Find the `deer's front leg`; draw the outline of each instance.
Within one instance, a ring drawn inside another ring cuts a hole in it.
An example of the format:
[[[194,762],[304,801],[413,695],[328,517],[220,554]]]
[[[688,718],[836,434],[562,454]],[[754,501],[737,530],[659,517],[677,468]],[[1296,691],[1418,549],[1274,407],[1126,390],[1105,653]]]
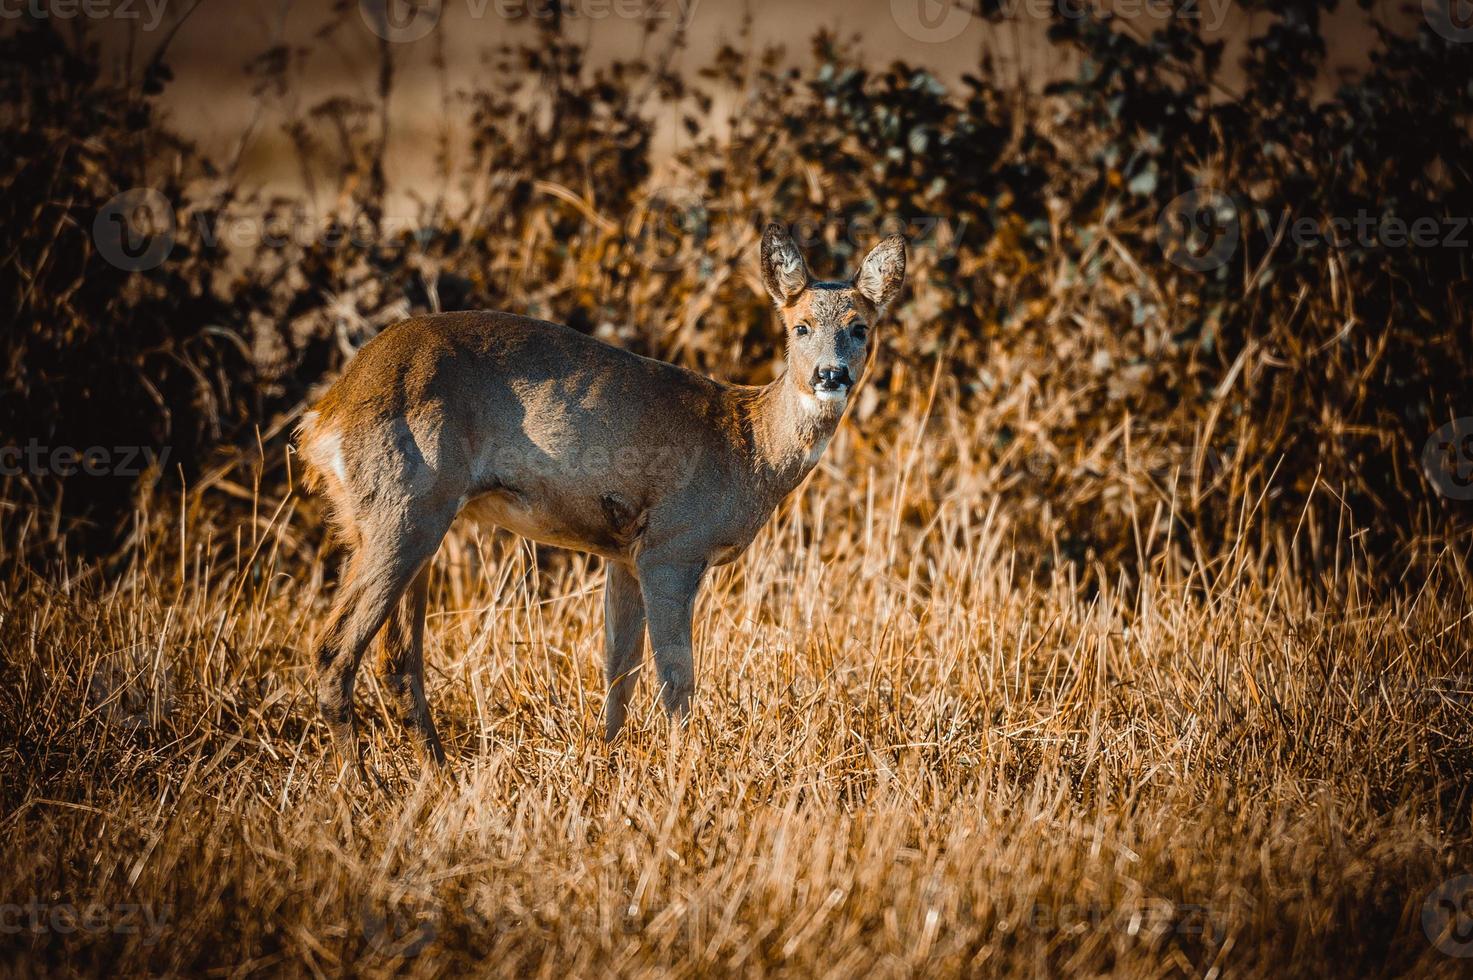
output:
[[[684,719],[688,714],[694,686],[692,636],[692,617],[695,600],[705,568],[704,563],[662,561],[657,556],[641,557],[638,568],[639,578],[664,706],[673,717]]]
[[[605,739],[612,742],[624,724],[628,702],[635,688],[644,645],[645,609],[638,581],[630,569],[613,562],[607,562],[604,598],[606,672],[608,695],[605,707]]]

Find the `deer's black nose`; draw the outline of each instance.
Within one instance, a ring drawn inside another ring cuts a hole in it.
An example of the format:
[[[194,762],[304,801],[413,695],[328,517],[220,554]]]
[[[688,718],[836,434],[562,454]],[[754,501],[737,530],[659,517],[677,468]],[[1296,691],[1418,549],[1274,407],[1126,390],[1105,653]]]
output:
[[[833,390],[850,385],[851,381],[846,367],[820,367],[817,371],[817,387]]]

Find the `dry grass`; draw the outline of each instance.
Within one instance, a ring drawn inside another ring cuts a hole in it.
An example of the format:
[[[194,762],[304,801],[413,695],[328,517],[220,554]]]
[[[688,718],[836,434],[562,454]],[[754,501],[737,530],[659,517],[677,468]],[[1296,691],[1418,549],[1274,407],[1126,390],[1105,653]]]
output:
[[[800,72],[748,44],[683,77],[660,55],[597,73],[553,27],[476,73],[486,86],[440,111],[470,120],[470,156],[444,155],[418,214],[391,214],[383,167],[397,54],[380,44],[372,97],[298,105],[306,54],[273,47],[252,63],[260,112],[293,141],[305,182],[339,205],[305,241],[232,254],[205,243],[206,218],[258,230],[317,208],[234,184],[235,164],[189,152],[152,112],[164,70],[122,90],[68,37],[44,23],[0,38],[8,156],[0,160],[0,295],[15,296],[0,409],[4,445],[170,447],[167,480],[26,474],[0,479],[0,973],[1048,975],[1457,975],[1462,967],[1423,934],[1423,903],[1438,884],[1473,869],[1469,513],[1422,460],[1428,437],[1467,410],[1467,256],[1460,250],[1300,248],[1250,224],[1229,266],[1205,276],[1170,263],[1155,233],[1164,207],[1199,183],[1272,216],[1469,215],[1466,48],[1430,35],[1383,42],[1376,69],[1331,106],[1309,96],[1307,67],[1266,34],[1237,101],[1192,83],[1208,53],[1185,28],[1142,46],[1069,17],[1061,54],[1099,64],[1075,91],[1032,97],[988,72],[948,95],[923,68],[887,67],[823,35]],[[454,537],[438,562],[428,640],[432,700],[454,757],[448,776],[419,779],[410,742],[366,671],[359,704],[388,793],[337,782],[306,657],[337,573],[314,500],[288,494],[283,430],[348,349],[407,312],[489,306],[550,318],[736,381],[768,378],[780,347],[751,257],[768,219],[814,222],[809,259],[823,276],[848,269],[882,220],[914,224],[908,294],[883,338],[874,379],[819,472],[737,564],[712,576],[698,611],[698,708],[688,731],[670,731],[646,682],[623,740],[601,743],[599,564],[498,538]],[[176,206],[177,247],[159,270],[132,274],[101,256],[93,223],[118,191],[146,185]],[[690,120],[678,154],[654,167],[654,126]],[[141,494],[130,537],[114,554],[113,516]],[[364,245],[329,244],[329,228],[364,217]],[[256,459],[234,460],[255,424],[268,428]],[[354,4],[337,4],[338,29],[363,28]]]
[[[1,890],[23,928],[1,937],[6,972],[254,973],[795,974],[1251,975],[1457,972],[1423,935],[1419,915],[1429,888],[1473,865],[1467,797],[1470,743],[1464,672],[1470,632],[1459,565],[1446,558],[1415,593],[1377,596],[1366,590],[1349,530],[1265,526],[1246,498],[1242,526],[1270,544],[1184,565],[1167,560],[1165,502],[1139,505],[1139,581],[1098,569],[1038,579],[1016,572],[1008,515],[988,505],[995,475],[968,455],[979,425],[921,387],[895,398],[887,423],[848,424],[822,468],[738,564],[712,577],[698,611],[699,708],[688,732],[669,730],[645,681],[627,737],[611,748],[599,741],[601,614],[597,561],[533,550],[511,539],[453,539],[439,557],[428,643],[432,699],[454,755],[450,778],[417,778],[409,734],[386,718],[375,682],[359,687],[375,765],[390,774],[390,794],[337,783],[313,706],[306,647],[324,609],[333,560],[320,548],[314,501],[265,499],[218,473],[171,515],[145,513],[126,569],[59,560],[52,575],[14,570],[0,598],[4,802]],[[1315,576],[1291,566],[1294,536],[1311,533],[1343,537],[1343,561]],[[57,929],[54,910],[98,904],[101,917],[71,933]],[[230,500],[253,497],[258,513],[232,526]],[[11,515],[12,542],[44,533]]]

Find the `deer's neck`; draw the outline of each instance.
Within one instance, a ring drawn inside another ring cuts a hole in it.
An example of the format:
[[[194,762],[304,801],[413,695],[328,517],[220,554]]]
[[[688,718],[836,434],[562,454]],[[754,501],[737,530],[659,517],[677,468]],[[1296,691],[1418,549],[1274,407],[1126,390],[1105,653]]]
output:
[[[817,463],[834,432],[842,415],[842,404],[820,402],[811,395],[801,392],[791,378],[791,371],[759,390],[752,405],[751,427],[757,475],[761,483],[775,491],[780,498],[795,488]]]

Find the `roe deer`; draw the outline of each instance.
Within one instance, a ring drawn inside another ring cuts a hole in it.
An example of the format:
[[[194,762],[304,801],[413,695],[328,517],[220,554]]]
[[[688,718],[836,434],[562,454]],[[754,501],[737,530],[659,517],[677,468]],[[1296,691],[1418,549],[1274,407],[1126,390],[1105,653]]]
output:
[[[734,560],[819,459],[869,361],[871,331],[901,290],[906,262],[903,238],[887,237],[868,254],[851,282],[812,282],[804,259],[781,226],[772,223],[761,238],[761,276],[787,336],[787,371],[766,387],[728,384],[617,348],[561,325],[495,312],[446,313],[406,319],[369,340],[301,424],[297,438],[312,484],[325,487],[337,526],[352,554],[317,654],[320,704],[339,750],[364,770],[352,716],[354,679],[365,649],[381,627],[390,690],[435,763],[446,760],[424,691],[422,648],[429,562],[457,515],[501,526],[536,541],[590,552],[605,558],[606,739],[614,739],[624,722],[648,628],[665,710],[683,720],[694,691],[691,611],[705,570]]]

